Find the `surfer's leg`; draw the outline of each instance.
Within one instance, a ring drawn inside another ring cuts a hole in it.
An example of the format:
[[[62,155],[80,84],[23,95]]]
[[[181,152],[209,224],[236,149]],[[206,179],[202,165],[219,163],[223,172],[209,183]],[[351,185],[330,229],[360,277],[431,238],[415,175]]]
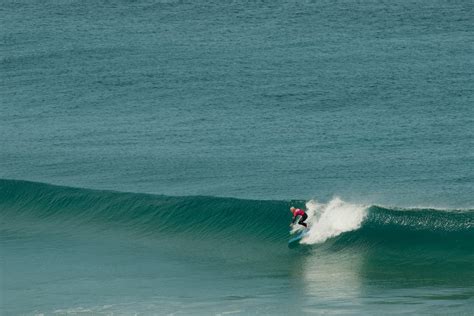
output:
[[[307,227],[307,224],[303,222],[307,219],[308,215],[306,214],[304,214],[300,219],[298,223],[299,224],[303,226]]]

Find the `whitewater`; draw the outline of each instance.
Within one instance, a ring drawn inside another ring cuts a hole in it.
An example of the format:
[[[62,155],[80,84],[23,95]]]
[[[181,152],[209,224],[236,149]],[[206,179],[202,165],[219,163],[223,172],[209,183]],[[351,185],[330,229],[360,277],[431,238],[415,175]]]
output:
[[[321,243],[332,237],[335,237],[343,233],[358,229],[367,215],[367,207],[351,204],[343,201],[339,198],[335,198],[326,204],[321,204],[313,200],[306,202],[306,208],[308,215],[308,221],[310,224],[310,228],[308,236],[301,241],[308,244]]]

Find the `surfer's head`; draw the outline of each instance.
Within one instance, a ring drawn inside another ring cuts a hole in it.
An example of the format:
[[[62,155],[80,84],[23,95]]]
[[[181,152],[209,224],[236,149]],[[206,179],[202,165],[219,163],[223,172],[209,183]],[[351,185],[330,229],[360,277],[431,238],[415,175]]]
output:
[[[293,213],[297,210],[296,209],[295,207],[290,207],[290,212]]]

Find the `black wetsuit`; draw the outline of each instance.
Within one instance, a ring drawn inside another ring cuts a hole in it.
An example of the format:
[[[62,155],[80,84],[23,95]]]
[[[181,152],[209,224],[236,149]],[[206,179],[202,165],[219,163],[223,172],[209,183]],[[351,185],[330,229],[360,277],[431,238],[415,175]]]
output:
[[[307,224],[303,222],[308,218],[308,215],[306,213],[304,214],[303,215],[298,222],[298,224],[302,225],[306,227],[307,227]]]
[[[308,218],[308,215],[303,211],[299,209],[295,212],[297,214],[294,216],[293,223],[295,222],[297,216],[300,216],[298,223],[299,224],[303,226],[307,227],[307,224],[303,222]],[[304,213],[301,215],[297,213],[301,213],[299,212]]]

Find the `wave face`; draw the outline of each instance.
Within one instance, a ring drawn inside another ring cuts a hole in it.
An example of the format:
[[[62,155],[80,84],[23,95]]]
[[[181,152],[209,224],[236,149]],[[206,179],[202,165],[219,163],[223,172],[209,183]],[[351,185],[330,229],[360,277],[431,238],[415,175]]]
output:
[[[56,186],[47,184],[13,180],[0,180],[0,201],[1,215],[4,222],[16,222],[30,225],[36,223],[48,223],[45,227],[57,226],[66,227],[71,226],[75,229],[88,228],[96,228],[105,233],[109,230],[124,229],[138,236],[163,234],[190,235],[200,239],[208,237],[231,238],[236,235],[250,236],[263,240],[283,240],[288,234],[289,213],[287,202],[271,201],[240,200],[231,198],[220,198],[199,196],[177,197],[132,193],[113,192]]]
[[[177,197],[71,188],[17,180],[0,180],[0,218],[5,230],[38,230],[65,229],[71,232],[87,228],[106,234],[124,230],[136,236],[152,236],[156,237],[173,234],[176,238],[186,236],[196,241],[217,238],[221,241],[256,242],[270,242],[285,245],[291,233],[288,226],[291,219],[288,209],[290,205],[303,206],[305,201],[281,201],[247,200],[196,196]],[[430,245],[428,248],[447,247],[473,251],[474,232],[474,210],[401,209],[351,204],[335,197],[325,204],[313,200],[306,202],[311,228],[309,236],[302,240],[302,244],[319,246],[323,245],[347,248],[358,247],[408,247],[414,244]]]

